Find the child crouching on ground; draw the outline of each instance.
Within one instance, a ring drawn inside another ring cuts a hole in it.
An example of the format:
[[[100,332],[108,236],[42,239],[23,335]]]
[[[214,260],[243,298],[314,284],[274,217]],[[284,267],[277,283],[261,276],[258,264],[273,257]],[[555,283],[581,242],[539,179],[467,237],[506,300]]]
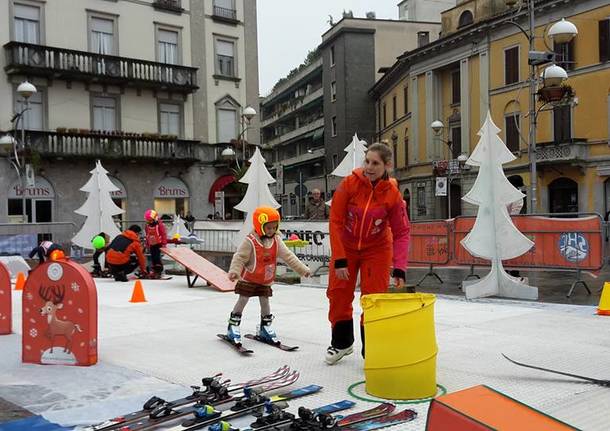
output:
[[[240,325],[243,311],[250,297],[259,296],[261,311],[261,319],[257,334],[262,340],[276,345],[280,341],[271,325],[274,317],[271,313],[269,297],[273,296],[271,286],[275,279],[277,259],[281,258],[287,265],[302,276],[310,277],[310,270],[285,245],[278,234],[279,230],[280,215],[278,211],[270,207],[258,207],[253,214],[253,221],[254,229],[241,244],[233,257],[229,271],[229,277],[232,281],[239,280],[236,285],[235,292],[239,297],[230,315],[227,333],[228,339],[236,344],[241,344]]]

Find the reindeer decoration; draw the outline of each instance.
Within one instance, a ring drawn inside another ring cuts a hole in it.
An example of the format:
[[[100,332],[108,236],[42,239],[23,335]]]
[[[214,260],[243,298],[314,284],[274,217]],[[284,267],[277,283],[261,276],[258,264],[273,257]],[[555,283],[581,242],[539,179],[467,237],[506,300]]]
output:
[[[57,318],[56,314],[58,310],[63,308],[63,301],[66,288],[57,286],[43,287],[39,287],[39,295],[45,302],[44,306],[40,309],[41,315],[47,316],[48,327],[45,334],[51,341],[51,348],[50,353],[53,353],[54,338],[57,336],[63,336],[66,340],[64,352],[71,353],[72,339],[75,331],[83,332],[79,325],[67,320],[61,320]]]

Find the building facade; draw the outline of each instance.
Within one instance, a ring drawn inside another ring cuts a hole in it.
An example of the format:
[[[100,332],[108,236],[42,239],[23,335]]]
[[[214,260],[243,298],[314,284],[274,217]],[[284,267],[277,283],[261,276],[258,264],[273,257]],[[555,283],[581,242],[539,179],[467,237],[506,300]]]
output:
[[[504,166],[507,177],[529,194],[531,167],[528,148],[529,119],[528,58],[528,40],[518,28],[507,21],[513,20],[527,29],[527,8],[508,8],[503,0],[462,1],[443,13],[443,30],[440,39],[414,51],[405,52],[370,91],[379,113],[396,98],[396,112],[392,113],[392,121],[378,120],[378,136],[397,148],[396,171],[413,219],[433,219],[476,214],[477,208],[462,202],[461,198],[472,186],[477,173],[459,162],[471,153],[478,141],[477,135],[488,110],[501,131],[499,135],[518,159]],[[548,104],[543,90],[538,90],[536,139],[537,143],[537,213],[594,212],[604,215],[610,210],[609,168],[610,152],[608,147],[610,70],[609,56],[610,38],[608,23],[610,8],[604,1],[583,0],[575,1],[540,0],[536,2],[536,51],[547,51],[543,35],[550,25],[565,17],[578,27],[578,36],[567,45],[550,47],[560,54],[556,61],[568,71],[566,97]],[[447,196],[436,196],[436,181],[440,177],[448,178]],[[445,126],[437,136],[429,125],[439,119]],[[537,75],[548,65],[542,65]]]
[[[0,181],[7,186],[0,190],[0,222],[22,222],[24,192],[28,222],[73,222],[78,228],[84,219],[73,212],[85,202],[86,194],[79,190],[88,180],[96,159],[100,159],[119,191],[111,197],[125,212],[121,217],[124,222],[142,220],[146,208],[154,208],[162,215],[191,213],[199,219],[214,211],[214,201],[210,199],[211,185],[230,171],[219,156],[225,142],[217,137],[218,130],[227,131],[226,142],[238,137],[239,121],[234,121],[235,133],[228,134],[229,127],[217,126],[219,104],[229,100],[234,117],[239,118],[239,111],[258,91],[257,75],[250,82],[245,75],[253,70],[245,64],[256,55],[256,1],[245,2],[170,0],[66,0],[59,2],[31,0],[9,0],[1,4],[5,24],[0,31],[0,38],[5,52],[0,61],[5,77],[0,84],[0,95],[7,102],[0,107],[0,130],[11,133],[21,143],[23,134],[27,148],[19,156],[29,167],[14,170],[9,157],[0,158]],[[228,46],[214,43],[231,39],[235,47],[232,77],[229,58],[220,66],[218,51],[229,54]],[[19,84],[27,80],[39,90],[26,101],[17,91]],[[218,31],[214,14],[231,15],[225,32]],[[248,36],[253,38],[255,47],[243,45]],[[246,48],[255,51],[249,58],[243,56]],[[241,33],[235,37],[233,28],[241,28]],[[205,3],[205,12],[196,9]]]

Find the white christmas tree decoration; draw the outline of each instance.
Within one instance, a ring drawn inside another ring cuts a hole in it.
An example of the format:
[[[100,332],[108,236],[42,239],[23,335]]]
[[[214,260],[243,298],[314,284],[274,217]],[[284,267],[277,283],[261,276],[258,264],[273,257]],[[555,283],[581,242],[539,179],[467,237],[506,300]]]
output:
[[[481,138],[466,164],[479,167],[478,175],[472,188],[462,199],[479,207],[474,226],[465,238],[461,241],[461,245],[473,256],[491,260],[491,272],[480,280],[463,282],[463,288],[467,299],[490,296],[497,296],[535,300],[538,296],[538,288],[526,285],[521,278],[511,276],[505,272],[501,261],[517,257],[528,251],[534,244],[514,226],[507,209],[507,205],[518,200],[525,196],[509,182],[504,173],[502,165],[516,159],[498,136],[499,128],[494,124],[488,111],[485,122],[478,133]]]
[[[275,183],[275,180],[268,171],[265,165],[265,161],[258,147],[249,162],[251,164],[245,174],[240,178],[239,182],[249,184],[245,195],[241,202],[233,208],[245,213],[245,219],[241,229],[234,239],[234,243],[237,247],[253,228],[251,217],[252,212],[258,207],[263,206],[269,206],[277,209],[281,206],[275,199],[269,189],[269,185]]]
[[[330,174],[341,177],[345,177],[351,174],[354,169],[363,166],[367,148],[367,144],[365,140],[360,140],[356,134],[354,134],[352,141],[344,150],[347,154],[335,169]]]
[[[167,235],[169,239],[173,238],[178,234],[180,238],[187,237],[191,234],[186,225],[183,219],[178,215],[174,215],[172,227]]]
[[[103,168],[99,160],[97,159],[95,168],[90,172],[92,175],[88,181],[80,190],[89,194],[83,205],[74,212],[76,213],[85,216],[86,220],[82,227],[72,240],[74,244],[87,249],[92,249],[91,239],[101,232],[104,232],[109,235],[111,239],[121,233],[114,222],[112,217],[125,212],[113,202],[109,192],[120,190],[111,181],[107,176],[108,171]]]
[[[347,154],[333,171],[330,175],[341,177],[345,177],[351,174],[354,169],[363,166],[365,159],[367,148],[367,142],[359,139],[356,133],[355,133],[352,140],[348,146],[346,146],[344,150]],[[331,199],[325,203],[330,206],[332,201]]]

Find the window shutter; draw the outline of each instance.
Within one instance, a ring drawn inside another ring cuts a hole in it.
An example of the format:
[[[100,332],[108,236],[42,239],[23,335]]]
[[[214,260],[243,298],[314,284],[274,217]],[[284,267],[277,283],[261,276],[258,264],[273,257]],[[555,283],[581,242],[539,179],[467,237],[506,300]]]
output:
[[[218,55],[228,56],[229,57],[233,57],[234,55],[234,44],[231,42],[221,40],[217,40],[216,49]]]
[[[610,20],[606,19],[606,20],[599,21],[599,50],[600,62],[605,62],[610,60]]]
[[[217,109],[218,134],[217,141],[223,143],[229,142],[236,137],[236,110],[221,109]]]
[[[19,18],[34,21],[39,21],[40,11],[38,7],[21,4],[14,4],[14,13],[16,18]]]

